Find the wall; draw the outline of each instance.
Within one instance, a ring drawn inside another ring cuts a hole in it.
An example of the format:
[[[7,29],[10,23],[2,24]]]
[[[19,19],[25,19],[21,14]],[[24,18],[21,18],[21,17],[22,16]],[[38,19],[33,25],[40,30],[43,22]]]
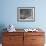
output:
[[[39,27],[42,28],[46,33],[46,0],[0,0],[0,31],[2,31],[2,29],[6,27],[10,24],[12,24],[17,28],[23,28],[21,29],[26,28],[35,28]],[[17,22],[17,7],[35,7],[35,22]]]
[[[38,27],[42,28],[46,28],[46,20],[45,22],[46,18],[46,7],[45,3],[46,5],[46,0],[42,1],[44,0],[0,0],[1,7],[0,11],[1,9],[0,20],[0,26],[1,24],[6,26],[8,26],[6,25],[12,24],[17,28],[30,28],[28,27],[32,28],[31,27],[35,28]],[[35,22],[17,22],[17,7],[35,7]]]

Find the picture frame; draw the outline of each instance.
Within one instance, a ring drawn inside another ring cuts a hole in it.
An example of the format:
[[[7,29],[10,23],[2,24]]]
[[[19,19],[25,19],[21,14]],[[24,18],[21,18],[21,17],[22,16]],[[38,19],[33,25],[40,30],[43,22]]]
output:
[[[17,10],[17,21],[24,22],[34,22],[35,20],[35,7],[18,7]]]

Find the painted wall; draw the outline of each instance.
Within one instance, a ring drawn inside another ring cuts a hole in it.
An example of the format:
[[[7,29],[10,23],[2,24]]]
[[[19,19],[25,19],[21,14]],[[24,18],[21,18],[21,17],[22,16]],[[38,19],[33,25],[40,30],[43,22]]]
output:
[[[26,28],[30,28],[28,27],[33,28],[38,28],[36,27],[44,28],[45,30],[46,26],[46,7],[45,3],[46,5],[46,0],[0,0],[0,9],[1,7],[0,12],[1,12],[0,15],[0,27],[3,26],[1,27],[6,27],[10,24],[12,24],[17,28],[23,28],[21,29]],[[35,22],[17,22],[17,7],[35,7]]]

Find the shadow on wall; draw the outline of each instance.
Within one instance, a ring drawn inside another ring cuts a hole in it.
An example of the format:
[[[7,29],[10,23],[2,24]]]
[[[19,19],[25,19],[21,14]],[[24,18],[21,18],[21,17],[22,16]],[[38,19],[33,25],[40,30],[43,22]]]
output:
[[[2,43],[2,36],[3,36],[2,32],[4,32],[7,31],[2,29],[6,28],[4,24],[0,24],[0,43]]]

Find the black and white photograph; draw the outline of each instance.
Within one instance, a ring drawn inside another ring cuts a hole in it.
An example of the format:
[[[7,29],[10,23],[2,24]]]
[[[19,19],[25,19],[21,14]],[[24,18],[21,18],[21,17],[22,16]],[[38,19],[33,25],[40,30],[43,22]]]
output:
[[[17,10],[17,20],[20,21],[35,21],[35,7],[18,7]]]

